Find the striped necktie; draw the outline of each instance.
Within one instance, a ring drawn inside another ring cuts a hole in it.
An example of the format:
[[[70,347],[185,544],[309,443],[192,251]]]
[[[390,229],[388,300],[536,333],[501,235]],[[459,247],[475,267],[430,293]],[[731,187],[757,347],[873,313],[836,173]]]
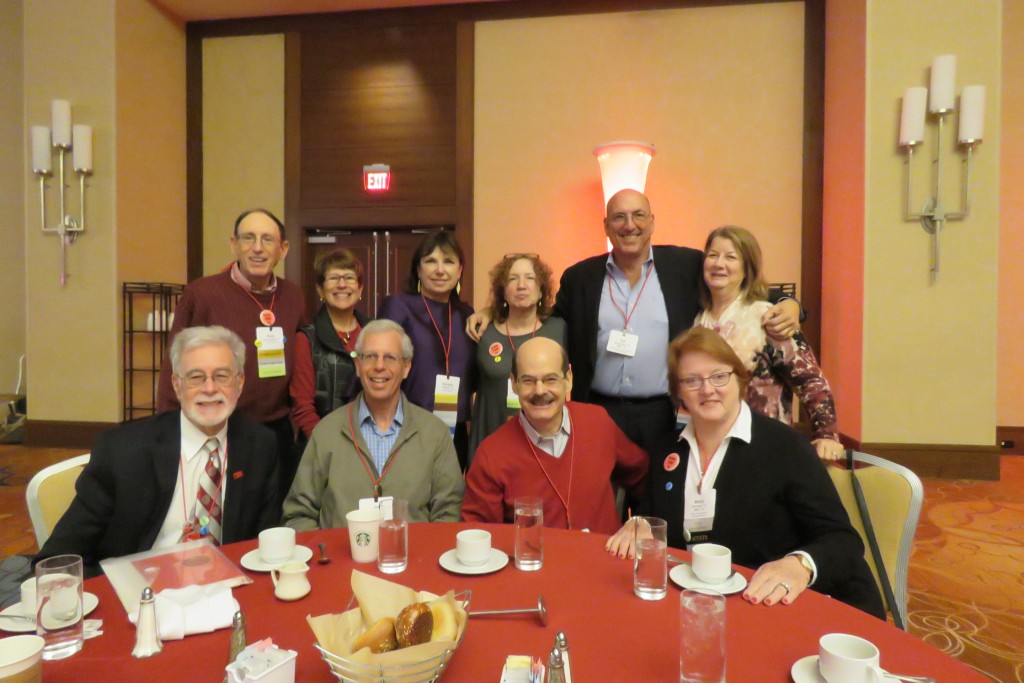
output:
[[[202,529],[207,529],[209,535],[218,545],[222,540],[222,511],[219,498],[222,475],[218,443],[217,438],[209,438],[203,446],[203,451],[209,455],[205,469],[200,476],[196,512],[196,527],[202,534]]]

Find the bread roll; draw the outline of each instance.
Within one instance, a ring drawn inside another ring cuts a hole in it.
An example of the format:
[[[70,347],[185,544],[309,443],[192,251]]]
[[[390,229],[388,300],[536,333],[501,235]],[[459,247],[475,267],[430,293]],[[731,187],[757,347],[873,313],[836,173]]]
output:
[[[457,636],[458,626],[456,615],[453,605],[450,599],[446,598],[440,598],[427,604],[433,617],[433,628],[430,641],[444,640],[455,640]]]
[[[429,642],[433,631],[433,616],[429,607],[423,603],[414,603],[407,606],[400,612],[395,624],[395,631],[400,648],[424,643]]]
[[[399,645],[396,635],[396,620],[387,616],[379,620],[353,642],[352,652],[356,652],[366,646],[374,653],[383,653],[398,649]]]

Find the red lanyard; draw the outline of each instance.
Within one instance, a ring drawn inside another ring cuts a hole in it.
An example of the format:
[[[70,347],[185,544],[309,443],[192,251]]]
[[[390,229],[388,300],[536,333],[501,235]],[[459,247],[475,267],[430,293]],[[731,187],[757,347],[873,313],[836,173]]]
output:
[[[348,418],[350,429],[350,434],[357,453],[373,485],[375,500],[382,495],[382,482],[387,473],[397,458],[400,446],[394,450],[388,460],[380,477],[374,477],[369,460],[363,453],[360,448],[358,442],[358,438],[355,431],[352,416],[353,407],[351,403],[348,412]]]
[[[544,466],[529,435],[526,431],[524,426],[519,422],[527,442],[538,464],[549,483],[566,510],[567,528],[572,529],[571,515],[570,510],[571,492],[574,464],[574,441],[571,425],[571,418],[567,416],[570,422],[569,427],[569,460],[570,464],[569,483],[567,495],[563,497],[561,493]]]
[[[628,314],[615,301],[612,288],[612,278],[610,272],[607,276],[609,292],[609,297],[612,304],[624,317],[623,331],[627,329],[630,320],[639,302],[648,281],[654,269],[653,264],[648,270],[643,283],[638,294],[637,298]]]
[[[179,471],[182,494],[183,514],[185,521],[184,527],[186,534],[192,531],[191,526],[195,516],[195,505],[197,504],[198,494],[193,497],[193,514],[190,516],[187,511],[186,490],[184,479],[185,460],[183,451],[180,455],[180,466]],[[225,443],[221,460],[220,474],[221,475],[214,498],[214,503],[221,506],[221,492],[226,478],[225,474],[227,465],[227,447]]]
[[[272,298],[269,309],[266,309],[262,303],[253,295],[251,291],[242,285],[238,285],[257,305],[261,311],[261,323],[266,324],[268,323],[263,323],[262,313],[264,310],[269,310],[271,314],[271,320],[270,325],[274,323],[273,316],[273,311],[276,300],[276,288],[272,294]]]
[[[508,321],[507,319],[505,323],[506,327],[506,333],[513,355],[516,351],[516,348],[513,343],[512,338],[509,331]],[[531,338],[535,337],[539,321],[539,316],[536,316],[533,331],[531,334]]]
[[[438,335],[445,357],[445,376],[450,378],[450,372],[449,359],[452,342],[452,307],[450,297],[448,303],[448,320],[449,324],[448,337],[448,343],[446,346],[444,338],[433,316],[428,304],[425,296],[421,292],[421,299]]]
[[[701,473],[701,475],[697,485],[697,492],[702,494],[703,484],[705,479],[709,471],[717,453],[716,451],[709,460],[705,469]],[[700,453],[695,453],[698,463],[698,467],[700,463]]]

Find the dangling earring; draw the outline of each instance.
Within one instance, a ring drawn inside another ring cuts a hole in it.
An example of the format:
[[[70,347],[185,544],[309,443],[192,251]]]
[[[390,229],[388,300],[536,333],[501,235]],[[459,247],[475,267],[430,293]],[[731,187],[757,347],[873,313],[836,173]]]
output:
[[[416,289],[417,293],[421,293],[421,285],[418,279]]]
[[[455,290],[458,297],[460,295],[461,291],[461,280],[457,282]]]

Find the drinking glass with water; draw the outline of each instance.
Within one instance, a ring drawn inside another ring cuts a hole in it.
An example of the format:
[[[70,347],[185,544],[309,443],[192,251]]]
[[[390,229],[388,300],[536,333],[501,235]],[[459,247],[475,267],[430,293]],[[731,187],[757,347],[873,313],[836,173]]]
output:
[[[532,571],[539,570],[543,564],[543,502],[541,498],[526,497],[515,499],[514,506],[515,538],[515,545],[514,556],[516,568],[525,571]]]
[[[636,517],[634,523],[635,554],[633,580],[634,592],[637,597],[646,600],[661,600],[667,596],[667,521],[653,517]]]
[[[71,656],[82,648],[84,638],[82,598],[83,564],[80,555],[61,555],[41,560],[36,566],[36,633],[44,639],[43,659],[48,660],[62,659]]]
[[[382,573],[393,574],[402,572],[408,567],[408,524],[409,520],[408,501],[401,499],[392,499],[389,512],[388,506],[382,506],[378,534],[378,568]]]

